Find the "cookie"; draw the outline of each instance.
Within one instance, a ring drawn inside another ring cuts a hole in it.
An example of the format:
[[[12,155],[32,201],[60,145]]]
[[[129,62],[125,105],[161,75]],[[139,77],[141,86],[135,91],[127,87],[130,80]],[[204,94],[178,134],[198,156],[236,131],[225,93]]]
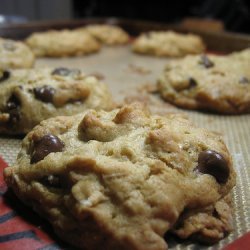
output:
[[[224,237],[231,229],[231,206],[226,201],[230,191],[235,184],[235,173],[233,169],[231,157],[224,143],[218,135],[201,128],[196,127],[188,120],[176,115],[168,115],[162,116],[152,115],[139,104],[131,104],[109,112],[89,110],[74,116],[52,118],[43,122],[32,130],[24,139],[20,153],[14,166],[6,168],[4,172],[5,181],[14,191],[20,199],[28,204],[51,223],[56,233],[64,240],[82,249],[125,249],[162,250],[167,248],[168,237],[164,240],[165,233],[170,231],[182,238],[196,238],[200,241],[215,242]]]
[[[111,109],[113,106],[111,95],[105,84],[99,81],[94,76],[85,76],[81,71],[76,69],[60,68],[53,69],[51,68],[35,69],[24,70],[4,71],[0,81],[1,86],[0,95],[0,133],[5,134],[23,134],[29,131],[42,120],[59,115],[70,115],[78,113],[90,108],[97,109]]]
[[[202,40],[199,36],[191,34],[181,34],[171,31],[153,31],[141,34],[133,43],[132,50],[137,53],[144,54],[152,55],[161,57],[165,56],[170,57],[182,57],[188,54],[199,54],[205,50],[205,46]]]
[[[34,56],[32,51],[23,43],[19,41],[16,41],[8,39],[0,38],[0,70],[4,70],[10,68],[30,68],[33,66],[34,60]]]
[[[57,30],[53,30],[45,32],[39,32],[31,34],[26,40],[27,45],[33,50],[34,54],[38,57],[57,57],[76,56],[88,54],[96,52],[100,50],[100,45],[91,35],[86,32],[78,32],[67,30],[55,31]]]
[[[240,53],[227,56],[205,55],[187,56],[186,58],[170,62],[165,68],[163,73],[158,81],[158,88],[164,100],[183,108],[190,109],[196,109],[228,114],[235,114],[250,113],[250,60],[247,60],[247,54],[249,54],[249,49]]]
[[[128,43],[129,39],[129,36],[127,32],[126,32],[121,28],[117,26],[111,25],[101,24],[98,24],[94,25],[88,25],[88,26],[76,29],[76,30],[85,32],[86,31],[103,44],[110,45],[117,45],[124,44]]]
[[[232,58],[238,60],[249,62],[250,58],[250,48],[247,48],[247,49],[240,51],[232,53],[229,55],[231,59]]]

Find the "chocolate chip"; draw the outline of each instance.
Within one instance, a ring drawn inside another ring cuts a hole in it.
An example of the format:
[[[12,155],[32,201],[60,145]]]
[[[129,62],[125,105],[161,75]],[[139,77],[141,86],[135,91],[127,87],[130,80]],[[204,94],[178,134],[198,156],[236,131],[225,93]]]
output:
[[[224,157],[222,155],[215,151],[211,150],[207,150],[200,153],[198,159],[198,165],[197,169],[202,173],[205,174],[209,174],[213,176],[217,181],[219,183],[226,183],[228,179],[229,175],[229,169],[228,164]]]
[[[34,142],[31,158],[31,164],[32,164],[44,159],[47,155],[53,152],[62,152],[64,147],[64,143],[56,136],[54,135],[48,134],[44,136],[37,141]]]
[[[250,83],[250,81],[247,77],[243,76],[242,76],[239,81],[239,83],[243,84],[247,84]]]
[[[45,176],[40,179],[39,182],[40,182],[44,185],[48,187],[57,188],[62,188],[62,182],[60,176],[56,175],[48,175],[50,176]]]
[[[0,82],[2,82],[6,80],[10,77],[10,72],[8,71],[3,71],[1,77],[0,78]]]
[[[6,111],[9,115],[8,125],[13,126],[14,126],[19,122],[20,118],[20,106],[21,104],[19,100],[16,96],[12,95],[7,102],[5,108],[5,113]]]
[[[214,63],[205,55],[201,55],[199,63],[201,64],[206,68],[210,68],[214,66]]]
[[[49,102],[53,102],[53,97],[55,93],[56,92],[54,88],[53,88],[49,86],[45,85],[41,87],[34,88],[34,94],[36,98],[42,101],[47,103]]]
[[[189,80],[189,88],[193,88],[197,86],[197,82],[194,78],[190,77]]]
[[[20,104],[20,102],[18,98],[14,95],[12,95],[8,100],[6,104],[6,107],[7,111],[19,108]]]
[[[15,43],[11,41],[8,41],[3,43],[3,48],[9,51],[13,51],[17,48],[16,47]]]
[[[70,73],[71,75],[71,70],[67,68],[61,67],[60,68],[56,68],[51,74],[53,75],[68,76]]]

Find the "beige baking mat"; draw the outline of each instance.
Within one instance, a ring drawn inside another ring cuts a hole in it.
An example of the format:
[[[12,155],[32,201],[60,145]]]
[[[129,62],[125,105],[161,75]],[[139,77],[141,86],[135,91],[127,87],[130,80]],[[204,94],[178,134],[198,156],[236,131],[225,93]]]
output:
[[[163,102],[155,95],[150,97],[144,93],[144,85],[153,85],[156,79],[163,69],[164,65],[167,63],[167,59],[136,55],[131,53],[128,45],[123,47],[109,48],[105,48],[99,53],[83,57],[73,58],[51,59],[38,59],[36,63],[36,67],[50,66],[55,67],[63,66],[72,68],[73,67],[79,68],[89,74],[95,74],[104,78],[104,82],[108,84],[116,101],[120,103],[126,95],[127,100],[139,99],[149,104],[152,111],[163,114],[170,111],[177,111],[184,115],[187,114],[194,123],[200,126],[222,134],[227,145],[233,157],[235,168],[238,174],[237,185],[233,191],[234,202],[235,206],[234,227],[234,231],[227,237],[218,244],[210,247],[202,246],[188,242],[182,244],[171,241],[170,249],[220,249],[225,245],[233,241],[248,231],[250,231],[250,135],[250,115],[230,116],[213,115],[195,112],[178,110]],[[21,139],[0,136],[0,153],[8,164],[13,164],[20,147]]]

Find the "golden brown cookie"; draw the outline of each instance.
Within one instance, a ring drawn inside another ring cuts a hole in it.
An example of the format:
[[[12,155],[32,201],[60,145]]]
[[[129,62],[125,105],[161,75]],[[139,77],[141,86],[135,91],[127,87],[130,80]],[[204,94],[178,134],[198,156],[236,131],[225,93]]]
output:
[[[241,51],[234,52],[229,55],[230,57],[230,58],[238,60],[244,61],[249,63],[250,59],[250,47],[246,49]]]
[[[117,45],[124,44],[128,43],[129,39],[129,36],[127,32],[126,32],[121,28],[117,26],[105,24],[97,24],[95,25],[88,25],[88,26],[76,29],[78,31],[88,32],[90,34],[100,42],[107,45]]]
[[[31,34],[26,40],[27,45],[31,48],[36,56],[41,57],[55,57],[76,56],[83,55],[93,53],[99,51],[100,45],[89,33],[85,32],[79,32],[68,30],[62,30],[60,31],[53,30],[45,32],[39,32]]]
[[[104,109],[108,110],[113,107],[112,98],[110,93],[105,84],[99,81],[95,77],[84,75],[80,70],[64,68],[46,68],[44,69],[16,70],[10,71],[4,71],[3,75],[0,79],[1,88],[0,93],[0,133],[15,134],[21,134],[29,132],[33,127],[43,120],[52,117],[59,115],[72,115],[83,111],[89,108],[98,109]]]
[[[4,70],[10,68],[30,68],[33,66],[34,60],[34,56],[32,51],[23,43],[19,41],[16,41],[8,39],[0,38],[0,70]]]
[[[132,50],[137,53],[157,56],[178,57],[182,57],[188,54],[197,54],[201,53],[205,50],[205,46],[202,40],[199,36],[191,34],[182,34],[171,31],[153,31],[141,34],[133,43]]]
[[[56,233],[64,240],[82,249],[121,249],[162,250],[167,248],[167,244],[163,237],[170,230],[182,238],[196,237],[200,241],[215,242],[224,237],[231,229],[231,206],[226,202],[228,194],[235,184],[235,173],[233,169],[231,156],[222,140],[218,135],[201,128],[196,127],[188,120],[176,115],[168,115],[164,116],[152,115],[138,104],[132,104],[109,112],[89,110],[74,116],[52,118],[43,122],[28,134],[23,141],[21,150],[14,166],[5,169],[4,174],[6,182],[15,192],[20,199],[31,206],[51,223]]]
[[[170,62],[166,66],[163,73],[158,81],[158,87],[163,99],[177,106],[188,109],[196,109],[205,110],[227,114],[233,114],[250,113],[250,60],[246,60],[249,55],[249,49],[241,52],[226,56],[207,55],[187,56],[186,58]]]

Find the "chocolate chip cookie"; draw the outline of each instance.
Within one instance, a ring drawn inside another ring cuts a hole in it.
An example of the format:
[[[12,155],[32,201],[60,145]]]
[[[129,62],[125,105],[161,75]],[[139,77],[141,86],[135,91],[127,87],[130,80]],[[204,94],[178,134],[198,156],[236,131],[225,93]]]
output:
[[[18,70],[8,71],[3,71],[2,76],[0,71],[0,83],[1,87],[0,94],[0,133],[15,134],[21,134],[26,133],[41,121],[50,117],[61,115],[72,115],[83,111],[89,108],[98,109],[111,109],[113,106],[111,95],[105,84],[99,81],[95,77],[84,75],[81,71],[76,69],[60,68],[53,69],[49,68],[43,69]]]
[[[228,114],[233,114],[250,113],[250,60],[247,60],[247,55],[249,55],[249,50],[241,52],[226,56],[206,55],[187,56],[186,58],[174,61],[167,64],[162,75],[158,81],[158,87],[163,99],[177,106],[188,109],[196,109]]]
[[[170,114],[165,116],[152,115],[139,104],[131,104],[109,112],[90,110],[74,116],[52,118],[41,123],[37,126],[25,137],[15,165],[4,170],[5,181],[15,192],[20,199],[28,204],[51,223],[56,233],[64,240],[82,249],[125,249],[162,250],[167,248],[168,236],[163,236],[169,231],[184,239],[190,238],[205,242],[213,243],[224,237],[232,228],[232,218],[229,193],[235,183],[235,173],[233,169],[231,157],[221,138],[216,134],[194,126],[191,122],[177,115]]]
[[[80,31],[86,32],[86,31],[103,44],[110,45],[117,45],[124,44],[128,43],[129,39],[129,36],[127,32],[126,32],[121,28],[117,26],[104,24],[98,24],[94,25],[88,25],[85,27],[79,28],[75,30]]]
[[[197,54],[201,53],[205,50],[205,46],[202,40],[199,36],[191,34],[181,34],[171,31],[153,31],[141,34],[133,43],[132,50],[137,53],[158,56],[163,57],[161,56],[174,57],[182,57],[188,54]]]
[[[83,55],[96,52],[100,50],[100,45],[89,33],[85,32],[79,32],[68,30],[62,30],[60,31],[53,30],[45,32],[39,32],[31,34],[26,40],[27,45],[33,50],[34,54],[38,57],[59,57],[74,56]]]
[[[0,70],[4,70],[10,68],[29,68],[33,66],[34,60],[34,56],[32,51],[23,43],[19,41],[16,41],[8,39],[0,38]]]

